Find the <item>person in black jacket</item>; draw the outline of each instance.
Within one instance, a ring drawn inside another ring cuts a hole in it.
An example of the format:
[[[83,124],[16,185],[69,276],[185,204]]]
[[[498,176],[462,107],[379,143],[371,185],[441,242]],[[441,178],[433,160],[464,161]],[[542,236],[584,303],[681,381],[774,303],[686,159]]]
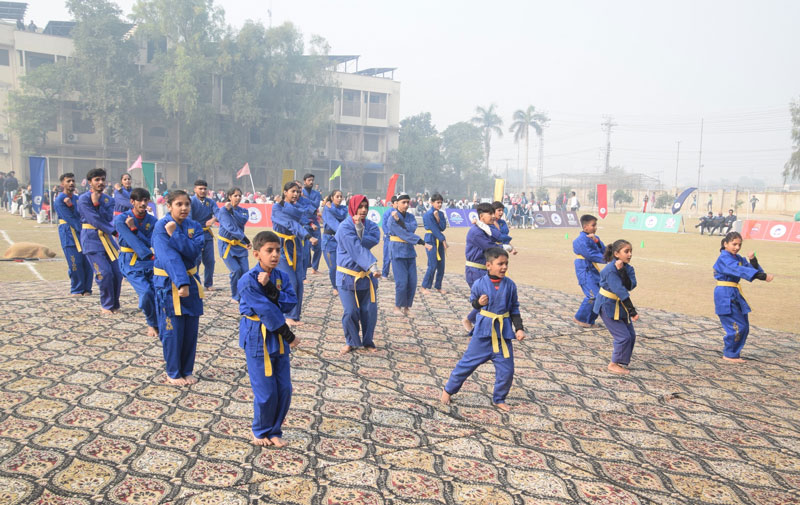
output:
[[[711,227],[713,219],[713,213],[709,212],[707,216],[700,217],[700,222],[694,228],[700,228],[701,235],[703,235],[705,230],[711,230]]]
[[[15,176],[15,172],[10,171],[5,178],[3,190],[5,191],[8,208],[10,211],[11,206],[14,196],[17,191],[19,187],[19,183]]]

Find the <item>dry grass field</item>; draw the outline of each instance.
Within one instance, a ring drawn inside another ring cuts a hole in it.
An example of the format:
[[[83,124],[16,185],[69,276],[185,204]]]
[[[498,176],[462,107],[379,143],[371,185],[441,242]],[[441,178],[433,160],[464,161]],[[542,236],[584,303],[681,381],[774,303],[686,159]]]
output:
[[[648,307],[686,314],[714,317],[712,293],[715,285],[711,268],[718,254],[720,237],[699,236],[693,226],[696,220],[689,218],[686,228],[691,232],[675,234],[621,230],[623,214],[612,214],[600,223],[597,234],[606,243],[623,237],[634,244],[633,264],[636,268],[639,287],[633,292],[633,299],[644,319]],[[743,286],[745,295],[753,309],[751,320],[753,325],[800,333],[800,244],[780,243],[765,241],[745,241],[743,252],[755,250],[766,272],[775,274],[775,280],[770,284],[758,281]],[[512,257],[510,275],[518,283],[559,290],[578,295],[580,290],[574,275],[571,241],[580,230],[572,229],[512,230],[513,242],[520,253]],[[0,211],[0,227],[13,242],[38,242],[58,252],[56,260],[29,263],[45,280],[63,280],[67,279],[65,262],[58,260],[62,257],[56,227],[48,225],[40,225]],[[446,232],[450,246],[447,256],[447,272],[463,274],[465,228],[454,228]],[[34,271],[22,263],[0,262],[0,281],[20,281],[36,279]],[[425,260],[420,246],[418,267],[424,268]],[[0,237],[0,251],[5,251],[9,243]],[[225,272],[224,263],[217,261],[218,272]],[[380,246],[373,251],[380,257]],[[249,234],[255,234],[255,229],[248,229]]]

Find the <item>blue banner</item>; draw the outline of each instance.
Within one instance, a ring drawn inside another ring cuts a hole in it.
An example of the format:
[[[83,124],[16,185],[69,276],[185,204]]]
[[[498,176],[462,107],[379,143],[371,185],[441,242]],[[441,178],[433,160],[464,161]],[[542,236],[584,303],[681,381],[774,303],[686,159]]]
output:
[[[44,186],[46,166],[46,157],[29,156],[30,180],[32,196],[32,208],[34,213],[37,214],[40,212],[44,191]]]
[[[685,190],[677,197],[672,205],[672,214],[675,214],[679,212],[683,204],[688,196],[698,188],[691,187]]]

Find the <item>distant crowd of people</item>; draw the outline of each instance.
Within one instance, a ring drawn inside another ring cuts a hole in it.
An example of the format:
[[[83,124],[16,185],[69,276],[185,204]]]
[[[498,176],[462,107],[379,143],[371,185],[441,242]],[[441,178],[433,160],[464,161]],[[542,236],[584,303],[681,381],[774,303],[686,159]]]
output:
[[[707,215],[700,218],[700,222],[694,227],[700,229],[700,234],[703,235],[707,230],[710,237],[716,232],[720,235],[726,235],[732,228],[737,219],[733,209],[729,209],[727,217],[720,212],[717,216],[714,216],[713,212],[709,211]]]

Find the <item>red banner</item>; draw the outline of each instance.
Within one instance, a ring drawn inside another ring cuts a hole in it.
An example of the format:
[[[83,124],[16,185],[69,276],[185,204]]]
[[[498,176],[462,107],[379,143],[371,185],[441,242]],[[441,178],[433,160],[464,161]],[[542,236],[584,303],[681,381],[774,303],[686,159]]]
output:
[[[598,211],[600,218],[604,219],[608,215],[607,202],[607,184],[598,184],[596,191],[596,198],[598,206]]]
[[[396,184],[399,176],[399,174],[393,174],[390,178],[389,182],[385,201],[387,206],[390,205],[390,199],[395,193]]]
[[[787,240],[790,242],[800,243],[800,222],[794,222],[788,238]]]
[[[244,203],[239,205],[239,207],[247,209],[249,214],[248,221],[245,226],[248,227],[264,227],[262,228],[272,227],[271,217],[272,207],[273,204],[256,204]],[[221,208],[225,204],[218,202],[217,205]]]
[[[800,222],[777,221],[755,220],[745,220],[742,230],[742,238],[787,242],[785,241],[796,242],[800,242]]]

